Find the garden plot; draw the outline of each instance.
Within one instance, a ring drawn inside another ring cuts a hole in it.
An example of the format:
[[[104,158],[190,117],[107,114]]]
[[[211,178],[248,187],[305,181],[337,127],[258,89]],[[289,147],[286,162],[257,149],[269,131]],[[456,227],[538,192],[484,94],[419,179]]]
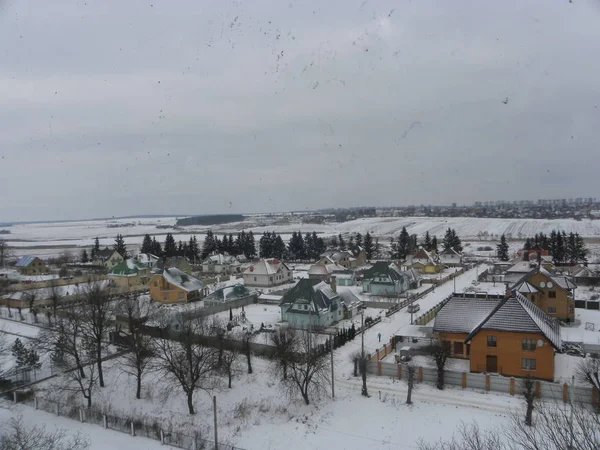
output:
[[[281,312],[278,305],[256,304],[253,304],[238,308],[233,308],[231,311],[235,319],[243,326],[253,326],[254,330],[260,329],[262,323],[267,330],[273,328],[277,323],[281,322]],[[230,321],[230,312],[228,310],[213,315],[220,320],[226,322]]]

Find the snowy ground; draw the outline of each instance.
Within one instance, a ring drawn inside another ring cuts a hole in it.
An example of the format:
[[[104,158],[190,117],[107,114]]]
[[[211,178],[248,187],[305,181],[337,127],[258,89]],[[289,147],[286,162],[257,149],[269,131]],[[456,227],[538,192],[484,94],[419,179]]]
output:
[[[252,304],[243,307],[243,310],[245,314],[246,322],[243,324],[248,326],[252,324],[256,330],[260,329],[262,323],[267,328],[272,328],[277,323],[281,321],[281,314],[279,306],[275,305],[259,304]],[[229,310],[213,315],[223,321],[228,323],[230,316]],[[241,319],[242,307],[239,308],[233,308],[232,311],[233,316]]]
[[[565,326],[561,327],[561,338],[566,341],[581,342],[588,344],[600,345],[600,311],[596,310],[587,310],[579,308],[575,308],[575,323],[570,326]]]

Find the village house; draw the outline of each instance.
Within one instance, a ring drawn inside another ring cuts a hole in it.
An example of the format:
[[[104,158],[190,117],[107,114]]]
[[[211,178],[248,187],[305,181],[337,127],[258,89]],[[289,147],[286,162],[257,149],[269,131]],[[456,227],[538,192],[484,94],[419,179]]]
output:
[[[228,274],[233,274],[241,272],[241,263],[236,257],[225,253],[212,252],[201,264],[201,270],[203,273]]]
[[[45,262],[38,257],[34,256],[23,256],[16,262],[15,266],[20,273],[24,275],[38,275],[48,273],[48,270]]]
[[[155,301],[168,304],[175,303],[188,303],[194,301],[201,300],[207,293],[207,287],[202,281],[174,267],[168,267],[161,269],[152,276],[149,283],[150,297]]]
[[[172,268],[176,268],[183,272],[187,274],[191,274],[192,268],[188,260],[184,257],[171,257],[159,260],[154,268],[161,270],[167,267]]]
[[[350,273],[354,273],[339,264],[333,263],[331,264],[314,264],[309,268],[308,273],[308,279],[317,279],[322,281],[329,282],[332,275],[336,275]]]
[[[280,305],[282,321],[287,322],[292,326],[298,328],[309,328],[317,329],[327,327],[344,318],[344,312],[340,296],[328,285],[324,282],[319,280],[301,279],[298,283],[283,296]]]
[[[547,260],[536,261],[529,259],[528,253],[525,253],[524,258],[527,258],[513,264],[506,270],[503,281],[506,283],[514,283],[520,280],[524,276],[528,274],[539,266],[549,272],[554,272],[555,268],[553,264]]]
[[[208,307],[231,302],[235,304],[237,302],[248,298],[249,297],[258,298],[257,292],[249,289],[242,284],[237,284],[233,286],[227,286],[216,290],[205,297],[204,302],[205,306]]]
[[[462,265],[462,254],[449,247],[445,249],[438,254],[440,263],[448,267],[456,267]]]
[[[121,254],[116,251],[113,250],[107,258],[99,260],[100,264],[110,271],[111,270],[116,266],[121,263],[125,260]]]
[[[429,252],[421,247],[417,251],[414,255],[410,256],[402,265],[403,270],[415,270],[422,274],[427,274],[438,273],[443,270],[444,266],[441,263],[439,257],[434,253]]]
[[[147,266],[135,259],[128,259],[115,266],[108,274],[109,279],[117,286],[124,288],[146,284],[148,282],[150,275],[150,270]]]
[[[410,289],[412,280],[414,273],[409,273],[402,271],[393,263],[389,264],[385,262],[380,261],[375,263],[372,267],[364,272],[362,282],[363,292],[379,296],[396,296]]]
[[[469,359],[471,372],[498,373],[507,376],[524,377],[531,376],[535,378],[553,381],[555,364],[554,355],[561,349],[560,325],[543,311],[518,292],[508,292],[506,296],[468,295],[461,296],[455,295],[445,304],[436,315],[433,332],[447,349],[451,357]]]
[[[357,297],[351,290],[338,290],[338,294],[340,298],[343,310],[343,319],[350,319],[357,315],[364,306],[364,302]]]
[[[577,264],[569,269],[568,274],[574,281],[577,285],[586,286],[592,286],[600,284],[600,273],[592,269],[586,265]]]
[[[353,269],[365,265],[367,260],[365,251],[361,248],[358,248],[356,252],[354,252],[347,250],[342,251],[340,250],[329,250],[320,255],[320,258],[317,262],[317,264],[337,264],[349,269]]]
[[[284,262],[277,259],[262,259],[251,266],[243,272],[243,279],[246,286],[265,288],[291,283],[293,280],[293,272]]]
[[[536,267],[528,273],[522,276],[511,288],[512,291],[518,292],[535,304],[539,308],[552,317],[563,321],[570,322],[575,319],[575,300],[573,294],[573,290],[577,287],[569,277],[562,275],[556,275],[551,273],[542,267],[536,265]]]
[[[136,257],[137,261],[143,264],[150,269],[153,269],[157,264],[160,259],[159,257],[152,254],[146,253],[139,253]]]

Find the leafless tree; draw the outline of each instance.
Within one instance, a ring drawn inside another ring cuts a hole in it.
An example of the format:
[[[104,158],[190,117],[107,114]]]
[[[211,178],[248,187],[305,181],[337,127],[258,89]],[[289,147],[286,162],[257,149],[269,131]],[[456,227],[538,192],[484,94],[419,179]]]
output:
[[[8,245],[6,240],[2,239],[0,239],[0,266],[4,266],[7,261],[7,260],[11,255],[8,249]]]
[[[252,340],[253,336],[251,332],[245,331],[241,336],[241,340],[243,344],[244,352],[246,356],[248,370],[248,374],[252,374],[253,372],[251,360],[251,348]]]
[[[275,351],[273,357],[276,362],[273,366],[278,376],[287,381],[289,361],[293,358],[293,352],[297,345],[295,341],[297,337],[297,333],[290,327],[283,327],[271,334],[270,339],[275,348]]]
[[[119,302],[117,312],[126,318],[128,327],[127,346],[129,352],[125,353],[122,359],[123,363],[121,367],[122,371],[136,378],[136,398],[140,400],[141,396],[142,377],[150,365],[153,354],[153,350],[152,345],[153,341],[151,337],[143,331],[143,324],[152,313],[152,308],[150,303],[142,300],[138,293],[132,293],[127,295]]]
[[[315,344],[318,337],[308,330],[294,329],[290,332],[296,335],[291,338],[294,343],[290,358],[287,364],[288,371],[288,375],[287,379],[281,381],[283,386],[287,389],[288,394],[292,397],[299,391],[306,404],[310,405],[310,397],[326,392],[330,383],[330,363],[328,354],[319,350]],[[275,365],[282,365],[278,360]]]
[[[47,289],[46,288],[46,293],[47,297],[51,304],[53,311],[54,316],[56,316],[58,307],[62,301],[63,295],[63,287],[59,286],[56,280],[51,280]]]
[[[433,443],[419,442],[417,447],[421,450],[553,450],[595,450],[600,448],[600,434],[598,430],[600,426],[600,418],[593,409],[580,403],[560,404],[553,402],[540,402],[536,408],[536,418],[535,425],[530,426],[525,423],[520,416],[513,414],[508,425],[501,429],[481,431],[475,422],[469,425],[463,423],[458,430],[458,438],[454,437],[449,440]]]
[[[445,385],[444,372],[447,360],[449,356],[450,352],[448,345],[444,343],[444,341],[438,339],[434,339],[431,346],[431,357],[436,366],[437,372],[437,381],[436,385],[438,389],[443,390]]]
[[[55,431],[46,431],[44,424],[40,426],[27,427],[23,422],[21,417],[11,419],[8,423],[4,425],[2,435],[0,439],[0,450],[84,450],[90,447],[89,439],[85,436],[78,432],[73,436],[69,438],[65,429],[59,429]]]
[[[104,382],[102,362],[103,353],[107,346],[107,335],[113,320],[113,312],[114,307],[111,301],[111,295],[110,288],[100,282],[94,282],[86,285],[78,292],[81,302],[78,307],[81,319],[81,325],[84,335],[90,342],[94,349],[94,353],[97,366],[99,383],[100,387],[104,387]]]
[[[581,382],[588,384],[593,388],[600,392],[600,359],[598,354],[590,354],[579,363],[577,368],[575,377]],[[600,402],[597,402],[595,406],[600,411]]]
[[[362,355],[360,350],[355,350],[357,351],[352,352],[349,356],[350,361],[353,363],[353,376],[358,378],[359,374],[359,366]]]
[[[536,382],[533,378],[529,376],[521,380],[522,386],[522,391],[527,407],[526,412],[525,425],[532,426],[532,420],[534,407],[534,403],[536,399]]]
[[[229,349],[224,351],[222,355],[221,362],[221,369],[227,374],[228,378],[228,388],[232,389],[232,378],[241,371],[239,358],[240,354],[239,350],[232,345]]]
[[[35,303],[38,297],[38,293],[39,292],[34,289],[26,291],[22,295],[22,299],[27,302],[28,307],[30,312],[31,313],[35,315]]]
[[[178,332],[171,332],[169,338],[156,338],[153,345],[156,350],[156,357],[154,361],[154,368],[172,383],[181,387],[187,397],[188,410],[190,414],[195,414],[193,399],[194,392],[199,389],[211,389],[214,384],[213,376],[216,370],[218,357],[218,350],[203,344],[202,339],[210,336],[213,332],[204,316],[190,319],[178,318]]]
[[[415,381],[416,368],[412,363],[407,363],[404,367],[406,372],[407,378],[407,397],[406,404],[412,404],[412,392],[414,387]]]

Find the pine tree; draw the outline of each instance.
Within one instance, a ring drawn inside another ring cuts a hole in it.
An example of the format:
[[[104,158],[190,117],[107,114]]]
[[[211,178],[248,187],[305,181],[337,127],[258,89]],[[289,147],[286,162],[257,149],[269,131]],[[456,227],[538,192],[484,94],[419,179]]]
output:
[[[261,258],[271,258],[273,255],[273,246],[274,242],[270,232],[264,232],[263,235],[259,241],[259,250]]]
[[[162,257],[163,253],[161,244],[157,241],[155,237],[153,237],[152,240],[151,254],[158,257]]]
[[[143,239],[143,240],[140,252],[146,254],[148,254],[152,253],[152,239],[150,235],[146,234]]]
[[[431,241],[431,251],[438,253],[438,245],[437,236],[434,235]]]
[[[428,251],[432,251],[431,237],[428,230],[426,232],[423,245],[424,249]]]
[[[372,259],[375,250],[374,247],[372,238],[369,232],[368,231],[365,235],[364,240],[364,248],[366,255],[367,259]]]
[[[18,337],[13,344],[11,348],[12,355],[16,361],[16,366],[20,368],[27,367],[32,367],[38,369],[41,367],[41,363],[39,361],[39,356],[35,350],[35,349],[24,345]]]
[[[363,237],[360,232],[357,232],[355,240],[355,245],[358,249],[358,247],[363,247]]]
[[[124,259],[128,259],[128,255],[126,245],[123,236],[120,234],[118,234],[115,239],[115,244],[113,245],[113,249],[121,255]]]
[[[348,245],[347,244],[347,249],[352,252],[355,252],[355,249],[354,236],[351,234],[349,238]]]
[[[451,249],[457,252],[462,252],[463,249],[461,241],[454,229],[448,228],[444,237],[443,244],[444,250]]]
[[[88,263],[89,261],[89,259],[88,254],[86,249],[83,249],[81,256],[81,262],[84,263]]]
[[[321,257],[319,256],[324,253],[326,249],[325,240],[324,242],[323,238],[319,237],[315,231],[313,231],[312,236],[312,244],[314,253],[313,255],[313,259],[317,259]]]
[[[277,235],[273,232],[274,237],[273,240],[273,256],[276,258],[280,259],[284,259],[286,255],[286,246],[281,236],[282,235]]]
[[[410,253],[411,245],[411,238],[407,230],[404,226],[401,231],[400,235],[398,239],[397,246],[396,258],[400,260],[406,260]]]
[[[204,260],[213,252],[217,250],[217,246],[215,240],[213,232],[209,229],[206,233],[205,239],[203,245],[201,255],[201,259]]]
[[[176,255],[178,256],[182,256],[184,254],[184,250],[183,245],[181,240],[178,241],[177,251]]]
[[[252,231],[251,230],[248,234],[244,253],[247,258],[253,258],[257,255],[255,238]]]
[[[506,241],[505,235],[503,234],[502,234],[500,242],[497,246],[497,255],[500,261],[508,261],[509,259],[509,255],[508,253],[509,247]]]
[[[333,249],[337,249],[339,244],[338,245],[338,241],[337,236],[333,235],[330,241],[330,247]]]
[[[342,235],[341,232],[338,236],[338,242],[339,248],[341,251],[345,251],[347,248],[345,240],[344,240]]]
[[[409,254],[411,255],[415,253],[418,248],[418,237],[416,234],[412,234],[410,237],[409,244]]]
[[[176,256],[177,252],[177,245],[173,236],[170,232],[166,236],[164,246],[164,257],[167,258]]]
[[[96,237],[94,243],[94,245],[91,251],[92,260],[93,258],[94,260],[97,256],[100,250],[100,246],[99,239],[100,238]]]

